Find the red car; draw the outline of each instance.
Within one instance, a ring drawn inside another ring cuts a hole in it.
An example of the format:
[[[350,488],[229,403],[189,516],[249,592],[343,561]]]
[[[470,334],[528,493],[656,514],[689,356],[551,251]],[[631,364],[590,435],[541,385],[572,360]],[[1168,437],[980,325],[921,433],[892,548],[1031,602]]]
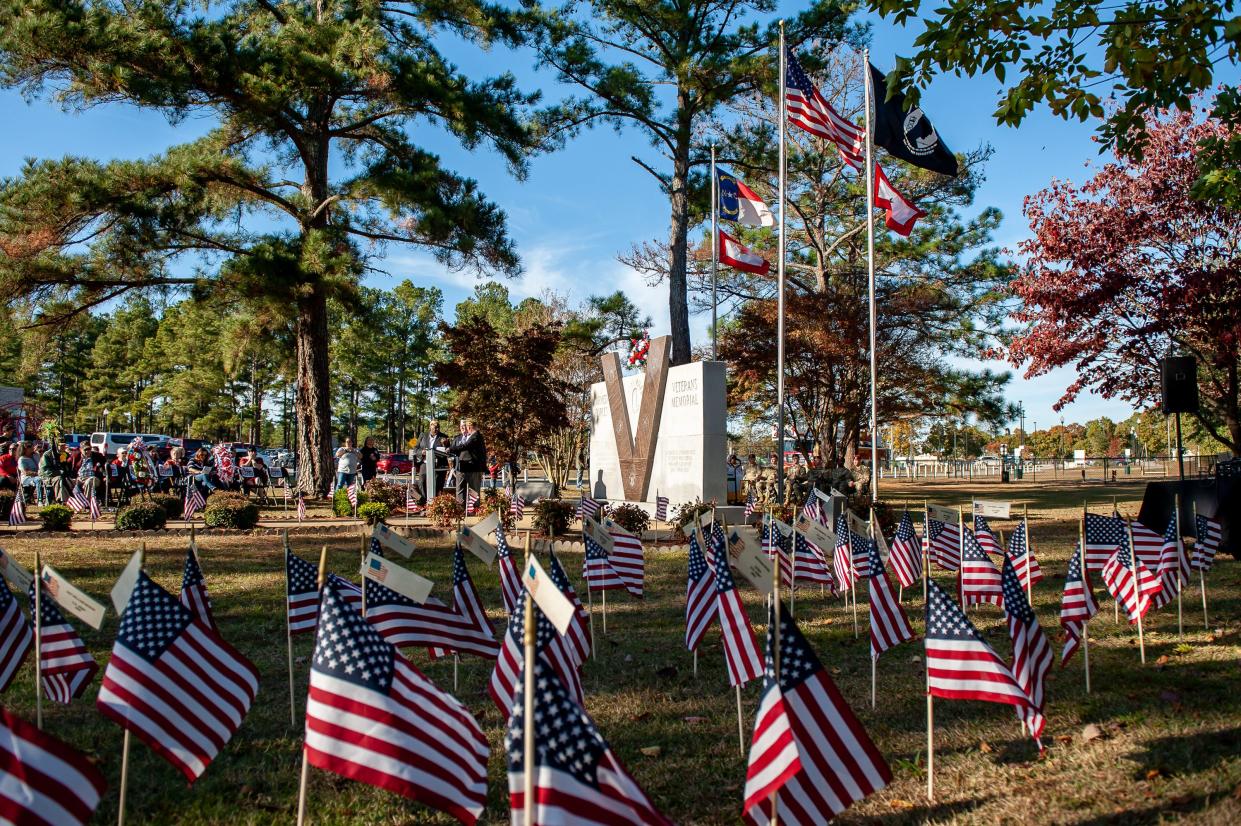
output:
[[[376,466],[378,471],[385,474],[407,474],[412,472],[413,464],[407,455],[396,453],[389,453],[382,456],[378,461]]]

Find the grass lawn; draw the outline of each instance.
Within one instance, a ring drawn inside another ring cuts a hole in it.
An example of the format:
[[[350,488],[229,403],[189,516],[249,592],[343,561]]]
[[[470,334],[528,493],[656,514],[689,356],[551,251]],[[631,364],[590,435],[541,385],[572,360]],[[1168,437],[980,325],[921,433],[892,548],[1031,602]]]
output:
[[[1081,653],[1048,686],[1046,753],[1041,759],[1008,706],[936,701],[936,802],[925,800],[925,701],[921,643],[907,644],[885,654],[879,661],[878,709],[869,708],[870,673],[865,594],[861,598],[858,637],[844,603],[813,590],[799,592],[795,611],[808,637],[895,771],[894,784],[841,816],[841,822],[1076,823],[1236,822],[1241,815],[1241,622],[1241,564],[1223,557],[1209,578],[1210,630],[1205,630],[1196,581],[1185,597],[1185,644],[1178,644],[1175,602],[1147,621],[1147,667],[1139,666],[1135,632],[1113,621],[1110,598],[1089,629],[1093,694],[1084,694]],[[684,553],[648,550],[646,601],[610,594],[607,637],[596,618],[597,659],[583,669],[588,709],[618,754],[659,807],[678,823],[737,823],[746,765],[739,748],[734,693],[729,689],[715,632],[700,652],[698,678],[683,645]],[[242,729],[195,786],[188,791],[180,775],[135,739],[131,755],[129,818],[134,823],[288,823],[294,812],[300,757],[300,727],[290,726],[284,626],[281,544],[277,536],[202,536],[199,549],[222,633],[261,670],[261,691]],[[1136,514],[1141,485],[899,484],[884,482],[884,499],[956,505],[975,496],[1029,501],[1034,542],[1046,578],[1034,593],[1038,616],[1059,650],[1058,603],[1083,495],[1100,511],[1110,510],[1113,494],[1122,508]],[[28,568],[37,548],[46,560],[102,602],[138,539],[23,535],[0,543]],[[313,823],[445,824],[449,819],[387,793],[311,770],[310,809]],[[115,821],[122,733],[93,710],[98,679],[83,699],[66,708],[45,705],[45,727],[97,759],[110,782],[95,822]],[[471,658],[461,661],[459,698],[473,710],[493,743],[487,823],[508,822],[502,718],[484,693],[491,663]],[[326,542],[332,571],[357,574],[359,542],[334,533],[295,536],[294,549],[312,562]],[[147,541],[148,573],[175,593],[179,585],[186,539],[167,536]],[[451,557],[449,544],[422,541],[411,566],[447,587]],[[473,559],[470,570],[499,631],[504,621],[496,574]],[[4,697],[4,704],[31,720],[34,713],[33,667],[28,663]],[[982,606],[971,617],[1003,657],[1010,650],[1001,610]],[[106,661],[118,620],[110,614],[101,630],[82,633],[100,664]],[[295,640],[298,712],[303,709],[311,640],[307,635]],[[443,688],[452,686],[452,661],[432,663],[418,650],[411,657]],[[761,639],[766,614],[755,591],[743,593]],[[747,744],[760,686],[743,690]],[[904,599],[916,629],[921,629],[921,590]],[[562,561],[573,576],[581,574],[581,554],[565,554]],[[1087,742],[1081,735],[1088,723],[1102,735]],[[1007,534],[1014,522],[995,522]]]

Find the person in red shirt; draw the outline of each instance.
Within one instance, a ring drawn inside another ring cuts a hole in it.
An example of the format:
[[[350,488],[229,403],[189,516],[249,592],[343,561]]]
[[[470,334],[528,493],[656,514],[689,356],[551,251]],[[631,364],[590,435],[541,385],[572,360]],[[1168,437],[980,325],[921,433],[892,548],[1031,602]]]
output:
[[[19,473],[16,452],[20,450],[20,443],[10,445],[8,450],[0,454],[0,488],[16,490],[18,485]]]

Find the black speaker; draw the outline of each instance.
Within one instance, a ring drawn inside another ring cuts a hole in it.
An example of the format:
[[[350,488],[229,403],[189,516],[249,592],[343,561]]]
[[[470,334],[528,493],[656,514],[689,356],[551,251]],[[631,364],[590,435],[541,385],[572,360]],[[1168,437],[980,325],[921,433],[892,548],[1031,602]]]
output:
[[[1196,413],[1199,408],[1199,402],[1196,372],[1196,360],[1192,357],[1168,357],[1161,362],[1161,378],[1162,410],[1164,414],[1177,413]]]

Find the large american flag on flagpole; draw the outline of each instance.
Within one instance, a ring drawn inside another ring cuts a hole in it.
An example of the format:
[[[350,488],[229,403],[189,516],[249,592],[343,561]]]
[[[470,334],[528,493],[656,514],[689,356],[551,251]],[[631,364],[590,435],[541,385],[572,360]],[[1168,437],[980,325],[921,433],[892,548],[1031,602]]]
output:
[[[16,598],[10,590],[6,581],[0,580],[0,692],[7,689],[33,646],[34,639],[33,630],[19,606]]]
[[[1026,592],[1017,575],[1011,559],[1005,558],[1002,572],[1004,596],[1003,601],[1013,653],[1013,659],[1010,670],[1017,683],[1029,698],[1029,705],[1017,709],[1018,717],[1024,721],[1031,736],[1038,741],[1046,724],[1043,713],[1045,680],[1055,660],[1050,644],[1026,598]]]
[[[523,589],[514,610],[510,615],[508,628],[488,685],[488,692],[501,714],[507,716],[511,711],[520,685],[524,655],[525,600],[530,598],[528,592]],[[536,624],[536,652],[547,658],[556,673],[579,702],[583,695],[575,653],[539,609],[536,605],[533,610]]]
[[[317,582],[317,568],[293,553],[287,545],[285,551],[286,573],[286,605],[289,633],[294,634],[312,632],[316,628],[318,615],[320,594]]]
[[[523,587],[520,574],[515,565],[510,547],[507,542],[502,523],[498,524],[495,531],[497,554],[497,564],[503,602],[507,611],[511,617]]]
[[[198,778],[240,726],[258,691],[258,673],[253,664],[141,571],[124,612],[96,704],[99,712],[136,735],[180,771],[191,783]]]
[[[686,625],[685,643],[688,650],[695,651],[717,614],[716,591],[713,574],[707,565],[698,541],[699,531],[690,531],[689,542],[686,605],[685,613]]]
[[[925,615],[926,625],[925,643],[928,690],[932,696],[955,700],[979,700],[1023,707],[1030,705],[1029,698],[1013,676],[1010,668],[998,656],[948,594],[934,580],[927,580],[928,596]]]
[[[40,637],[40,675],[45,695],[54,702],[68,704],[83,694],[98,670],[98,665],[87,649],[79,634],[66,619],[45,586],[39,599],[41,620]],[[32,580],[28,594],[32,610],[34,606],[36,581]]]
[[[962,605],[966,607],[986,603],[998,606],[1002,606],[1003,596],[1001,574],[977,540],[974,532],[966,527],[964,535],[964,546],[961,565],[961,589]]]
[[[718,617],[731,686],[739,686],[762,675],[762,661],[757,649],[757,641],[734,580],[728,560],[729,555],[724,553],[719,556],[714,575],[716,587]],[[734,532],[733,542],[741,542],[741,537]]]
[[[488,741],[470,712],[450,695],[439,689],[389,644],[355,611],[335,581],[325,584],[321,610],[321,626],[312,663],[306,711],[305,754],[308,764],[392,792],[447,813],[468,824],[474,824],[485,807]]]
[[[785,93],[788,122],[816,136],[829,139],[836,144],[844,162],[855,169],[861,169],[865,155],[865,131],[844,118],[826,101],[812,81],[806,74],[791,49],[786,47]]]
[[[198,560],[195,546],[191,544],[186,555],[179,601],[196,616],[211,628],[216,628],[207,586]]]
[[[579,697],[565,685],[557,669],[539,655],[535,666],[534,733],[534,801],[532,822],[525,821],[525,772],[531,769],[525,765],[525,676],[520,674],[507,727],[505,741],[512,826],[616,826],[620,824],[642,824],[646,826],[671,826],[671,822],[658,810],[614,754],[589,715],[581,707]]]
[[[0,707],[0,799],[0,821],[13,824],[52,824],[66,826],[89,823],[106,788],[104,777],[91,760],[65,743]]]
[[[922,577],[921,544],[915,530],[909,510],[905,510],[895,532],[889,558],[889,562],[902,587],[909,588],[918,582]]]
[[[785,780],[778,793],[778,822],[783,826],[811,826],[824,823],[856,802],[885,787],[892,779],[891,770],[787,611],[780,612],[779,671],[779,690],[800,761],[800,768]],[[745,822],[757,825],[771,823],[770,806],[759,803],[744,813]],[[768,623],[768,650],[773,644],[774,623]]]
[[[1061,666],[1066,665],[1069,659],[1081,644],[1087,623],[1099,610],[1089,579],[1088,571],[1083,570],[1081,553],[1076,548],[1069,561],[1062,598],[1060,617],[1060,624],[1065,634],[1065,643],[1061,655]]]
[[[876,543],[872,541],[869,545],[869,564],[866,573],[868,580],[871,641],[871,657],[876,658],[885,651],[901,643],[915,639],[915,634],[905,613],[892,590]]]

